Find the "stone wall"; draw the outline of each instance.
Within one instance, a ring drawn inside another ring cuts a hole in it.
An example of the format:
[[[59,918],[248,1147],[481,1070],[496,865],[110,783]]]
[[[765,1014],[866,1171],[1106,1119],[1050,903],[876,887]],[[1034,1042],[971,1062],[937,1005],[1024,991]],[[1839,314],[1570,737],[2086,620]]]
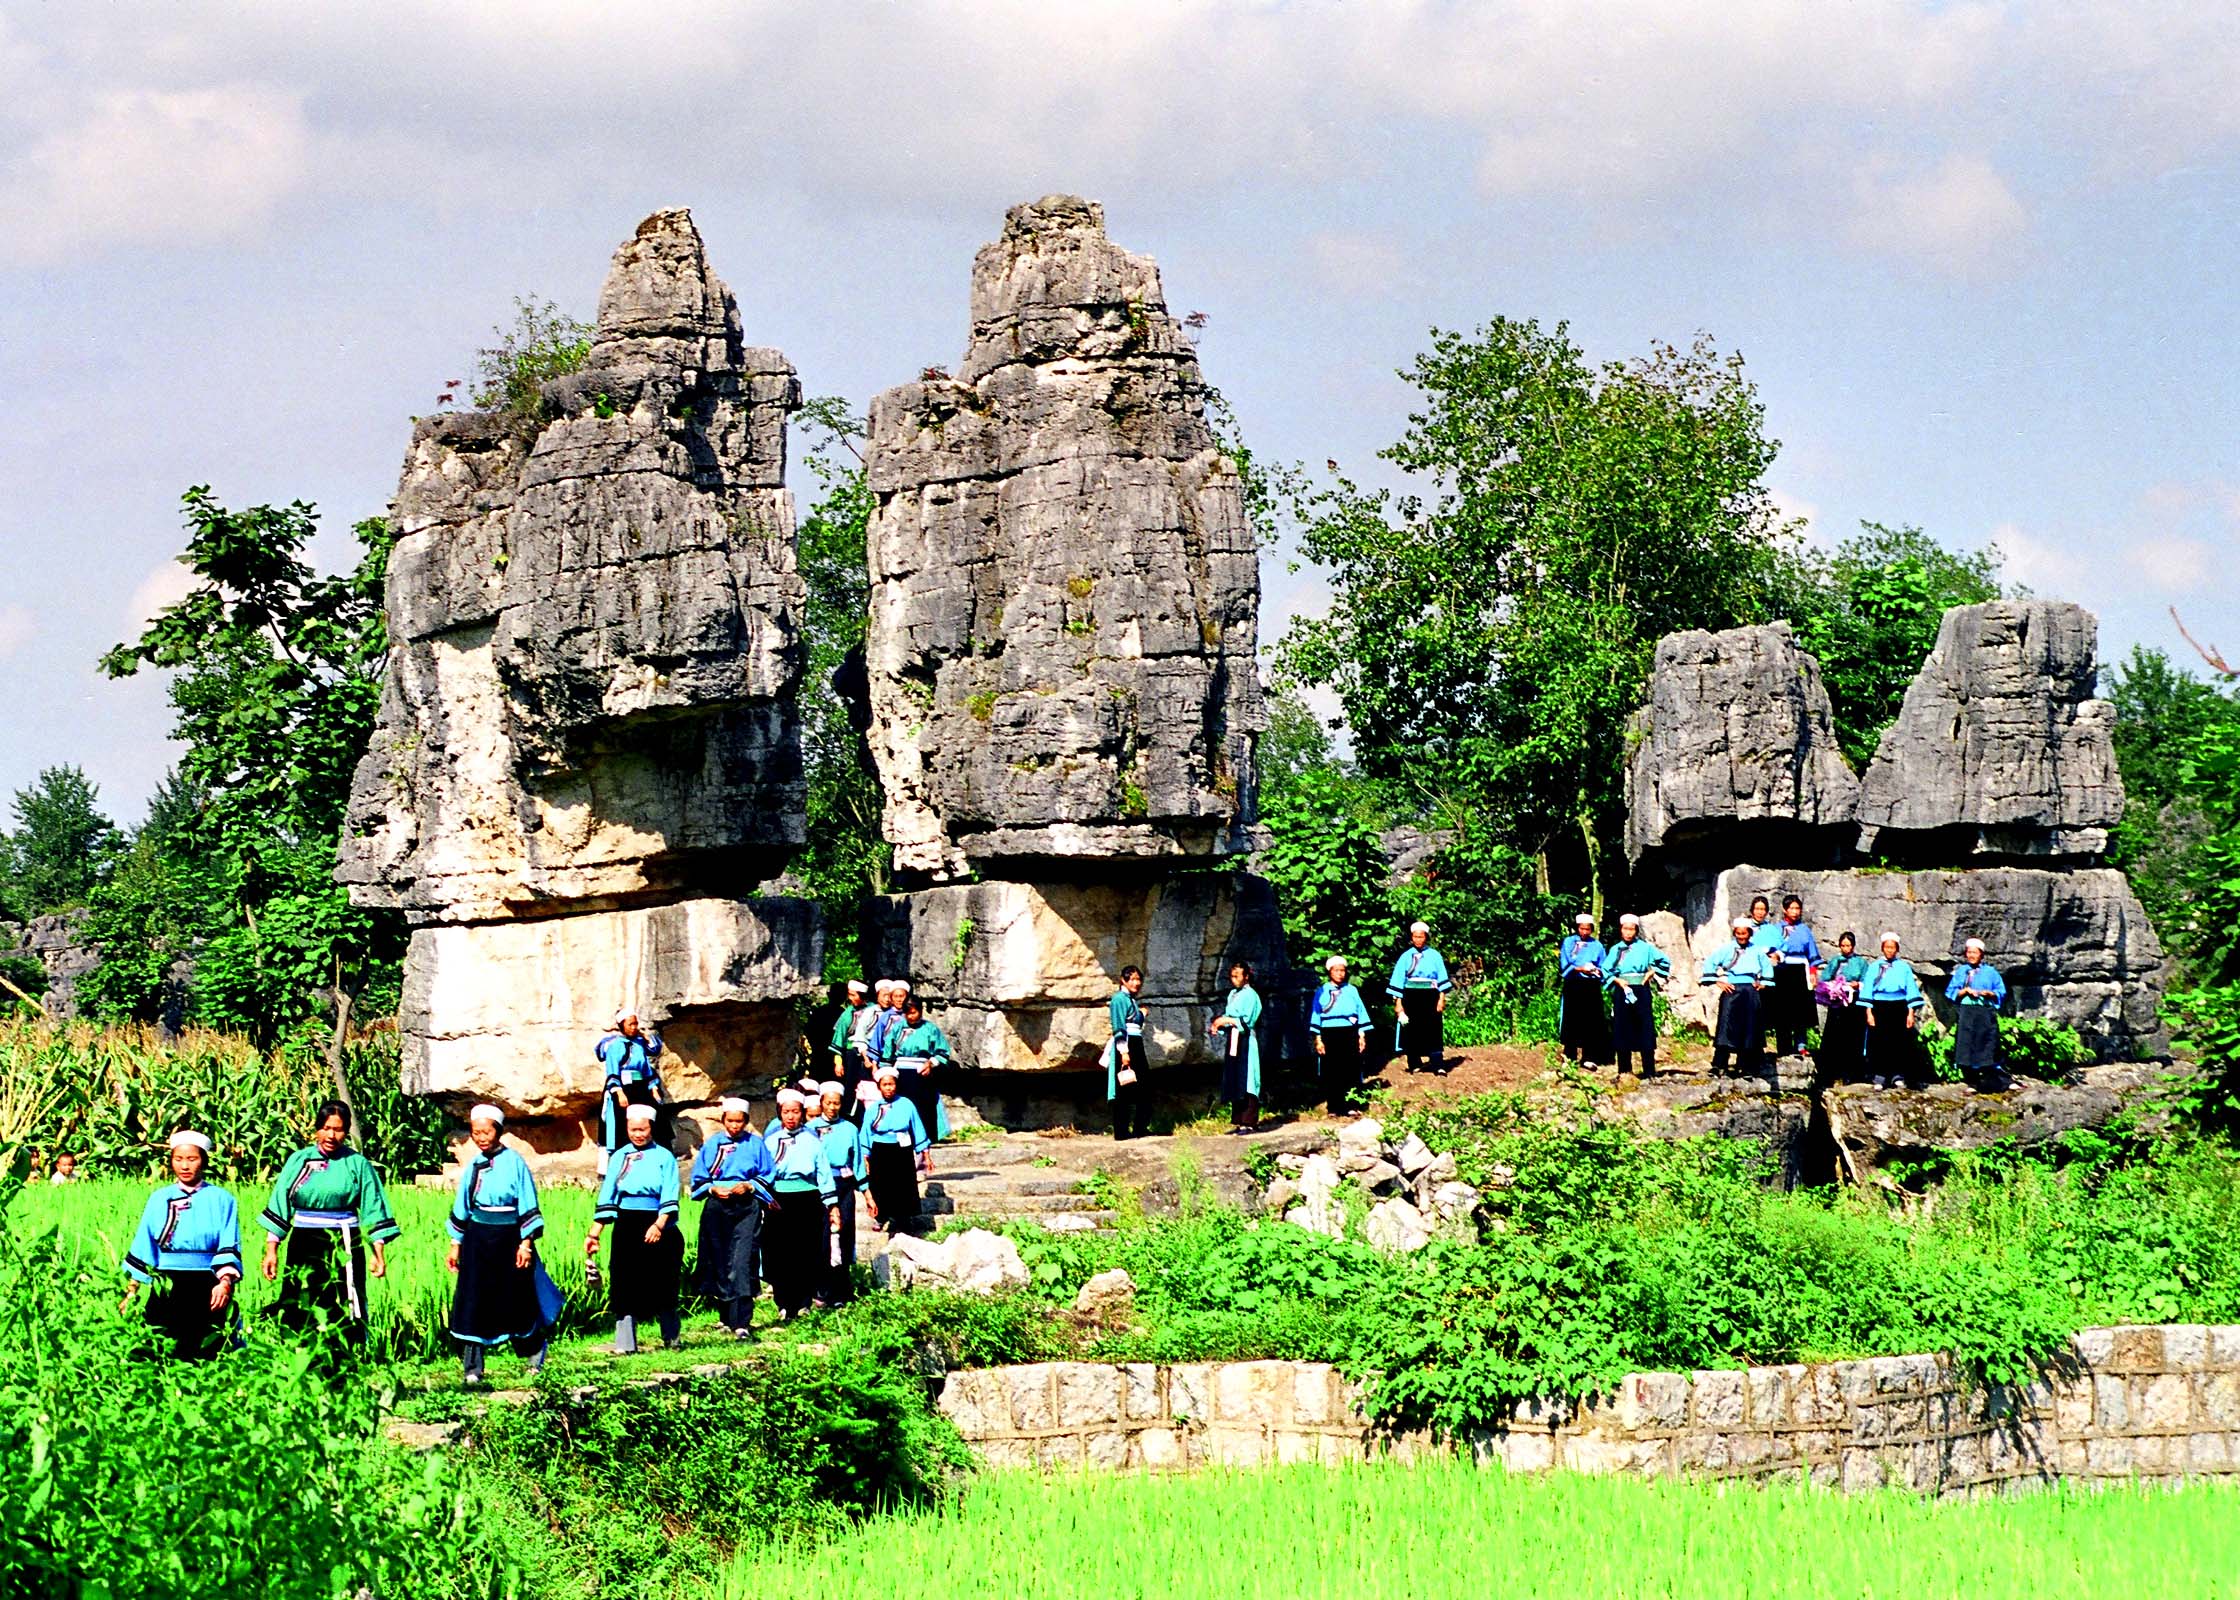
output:
[[[1632,1374],[1605,1400],[1576,1412],[1562,1405],[1531,1408],[1507,1426],[1469,1441],[1475,1457],[1518,1471],[1551,1470],[1810,1482],[1847,1491],[1893,1486],[1946,1495],[2038,1482],[2240,1477],[2240,1327],[2171,1326],[2089,1329],[2075,1336],[2069,1373],[2018,1387],[1966,1385],[1944,1357],[1920,1355],[1682,1374]],[[989,1466],[1179,1469],[1207,1465],[1353,1461],[1388,1453],[1404,1460],[1431,1447],[1420,1437],[1381,1434],[1361,1416],[1357,1389],[1328,1364],[1269,1361],[1180,1365],[1056,1363],[950,1373],[938,1403]]]

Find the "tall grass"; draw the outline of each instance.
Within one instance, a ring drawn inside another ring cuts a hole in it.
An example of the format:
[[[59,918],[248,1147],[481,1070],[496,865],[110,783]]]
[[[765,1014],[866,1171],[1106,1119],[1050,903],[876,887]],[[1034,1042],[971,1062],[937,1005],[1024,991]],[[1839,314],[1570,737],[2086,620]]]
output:
[[[2000,1600],[2103,1600],[2110,1595],[2231,1595],[2240,1554],[2240,1490],[2219,1484],[2174,1491],[2049,1492],[1962,1503],[1935,1503],[1892,1492],[1851,1498],[1820,1491],[1554,1476],[1518,1478],[1446,1460],[1415,1464],[1206,1473],[1191,1477],[986,1475],[951,1503],[870,1526],[841,1549],[804,1542],[757,1551],[735,1560],[722,1593],[730,1597],[815,1593],[819,1600],[977,1600],[985,1595],[1094,1596],[1101,1600],[1401,1600],[1478,1595],[1559,1600],[1857,1600],[1863,1596],[1996,1596]]]

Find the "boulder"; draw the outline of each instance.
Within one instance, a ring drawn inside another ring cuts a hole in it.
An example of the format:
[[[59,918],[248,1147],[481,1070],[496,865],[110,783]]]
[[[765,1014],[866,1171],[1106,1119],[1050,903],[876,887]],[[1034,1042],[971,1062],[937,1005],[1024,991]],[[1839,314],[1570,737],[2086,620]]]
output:
[[[1957,607],[1945,613],[1934,650],[1908,690],[1898,717],[1882,737],[1859,799],[1860,848],[1892,859],[1947,864],[1971,855],[2100,857],[2125,805],[2112,745],[2113,707],[2094,696],[2098,667],[2095,618],[2074,603],[2031,599]]]
[[[2171,1089],[2173,1075],[2168,1068],[2143,1062],[2088,1066],[2064,1084],[2018,1077],[2008,1091],[1988,1095],[1958,1084],[1939,1084],[1924,1090],[1879,1090],[1862,1083],[1831,1088],[1824,1097],[1830,1132],[1842,1150],[1850,1174],[1859,1179],[1896,1162],[1922,1162],[1943,1154],[2008,1142],[2024,1150],[2045,1146],[2076,1130],[2102,1128],[2122,1113],[2149,1132],[2167,1123],[2168,1111],[2158,1104]]]
[[[1112,1269],[1092,1276],[1077,1294],[1073,1308],[1075,1312],[1107,1323],[1125,1321],[1133,1312],[1136,1283],[1125,1269]]]
[[[652,214],[614,256],[584,369],[544,385],[541,416],[439,415],[417,423],[393,509],[399,532],[385,592],[391,651],[376,729],[357,771],[336,870],[358,904],[402,909],[416,922],[480,922],[679,899],[714,882],[747,885],[778,872],[804,840],[802,760],[794,698],[802,657],[791,503],[784,486],[786,416],[800,401],[794,371],[779,352],[746,345],[735,301],[713,271],[687,211]]]
[[[1434,1159],[1433,1153],[1420,1136],[1411,1133],[1405,1142],[1398,1148],[1393,1157],[1401,1173],[1413,1180],[1430,1166]]]
[[[1007,1237],[981,1229],[971,1229],[938,1242],[904,1234],[895,1235],[872,1263],[874,1279],[884,1288],[932,1287],[979,1294],[993,1294],[1023,1287],[1029,1278],[1016,1244]]]
[[[1364,1116],[1343,1125],[1338,1131],[1337,1140],[1340,1151],[1348,1153],[1365,1153],[1374,1157],[1380,1157],[1384,1147],[1384,1129],[1376,1119]]]
[[[1262,1210],[1280,1216],[1286,1212],[1301,1198],[1302,1192],[1297,1184],[1290,1177],[1281,1177],[1270,1183],[1262,1200]]]
[[[1039,877],[1083,863],[1199,859],[1248,853],[1254,812],[1254,742],[1263,722],[1257,663],[1258,558],[1237,472],[1211,433],[1196,350],[1165,304],[1156,265],[1109,242],[1100,206],[1068,195],[1014,207],[972,268],[970,344],[954,378],[933,373],[873,400],[864,459],[870,488],[871,621],[866,649],[872,748],[884,784],[886,833],[903,873]]]
[[[1399,1187],[1402,1169],[1391,1162],[1377,1158],[1347,1172],[1345,1161],[1341,1160],[1339,1167],[1371,1194],[1392,1192]]]
[[[1111,1032],[1108,1005],[1125,965],[1142,968],[1149,1057],[1158,1065],[1216,1060],[1206,1027],[1227,994],[1226,965],[1239,957],[1253,963],[1265,998],[1280,994],[1289,982],[1280,917],[1268,883],[1244,873],[1201,873],[1130,881],[1025,883],[1009,880],[938,886],[875,900],[868,913],[866,964],[879,972],[910,973],[919,996],[935,1011],[961,1063],[986,1070],[1097,1069]],[[1263,1056],[1273,1055],[1281,1035],[1273,1004],[1262,1031]]]
[[[1657,645],[1648,705],[1628,728],[1632,752],[1626,768],[1628,859],[1638,862],[1651,853],[1696,860],[1732,859],[1743,839],[1750,853],[1814,862],[1836,860],[1854,833],[1860,787],[1835,741],[1830,704],[1815,659],[1796,647],[1785,623],[1717,632],[1689,631],[1665,636]]]
[[[1675,1139],[1715,1135],[1759,1143],[1770,1157],[1769,1180],[1785,1188],[1793,1187],[1807,1175],[1812,1103],[1804,1093],[1778,1094],[1757,1080],[1660,1077],[1601,1096],[1595,1103],[1595,1116],[1602,1121],[1630,1121],[1648,1138]]]
[[[1417,1208],[1405,1199],[1394,1198],[1380,1202],[1369,1211],[1365,1223],[1365,1233],[1370,1246],[1387,1253],[1408,1253],[1425,1248],[1432,1236],[1432,1225]]]
[[[1344,1233],[1344,1214],[1335,1197],[1341,1179],[1336,1165],[1326,1155],[1309,1156],[1298,1180],[1300,1203],[1284,1214],[1284,1221],[1330,1237],[1342,1237]]]
[[[1833,950],[1836,934],[1850,929],[1869,953],[1884,930],[1893,931],[1941,1013],[1943,986],[1966,938],[1979,936],[2009,985],[2010,1015],[2047,1017],[2068,1024],[2104,1059],[2157,1059],[2168,1055],[2168,1040],[2159,1015],[2165,982],[2165,959],[2157,938],[2123,872],[2111,868],[2005,866],[1918,872],[1810,872],[1746,865],[1731,868],[1690,890],[1686,907],[1694,966],[1719,946],[1727,921],[1760,892],[1775,900],[1792,891],[1800,896],[1824,946]],[[1701,1015],[1702,994],[1675,986],[1674,999],[1684,1014]]]
[[[89,914],[81,909],[44,914],[30,919],[22,928],[22,949],[39,960],[45,979],[45,991],[39,998],[47,1016],[57,1021],[70,1021],[78,1017],[77,984],[102,961],[102,951],[86,939],[84,930]]]
[[[1448,1182],[1440,1185],[1433,1195],[1428,1209],[1441,1224],[1470,1223],[1481,1201],[1480,1191],[1468,1184],[1459,1182]]]

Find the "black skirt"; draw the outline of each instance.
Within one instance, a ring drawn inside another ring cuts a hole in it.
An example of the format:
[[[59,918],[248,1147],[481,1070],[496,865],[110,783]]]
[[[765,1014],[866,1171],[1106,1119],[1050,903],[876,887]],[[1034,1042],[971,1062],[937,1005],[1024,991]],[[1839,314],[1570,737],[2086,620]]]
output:
[[[1656,1032],[1652,991],[1644,985],[1636,985],[1630,988],[1620,987],[1613,990],[1612,1033],[1615,1052],[1622,1055],[1654,1055]],[[1626,997],[1629,993],[1632,997],[1630,1004]]]
[[[297,1227],[291,1229],[285,1245],[283,1273],[271,1315],[284,1327],[300,1333],[324,1324],[348,1324],[362,1334],[367,1298],[366,1252],[361,1230]]]
[[[917,1181],[916,1152],[891,1143],[872,1143],[868,1157],[869,1182],[872,1199],[882,1228],[890,1234],[914,1221],[920,1213],[920,1201]]]
[[[143,1316],[148,1327],[169,1343],[171,1353],[178,1359],[197,1361],[216,1355],[227,1342],[236,1303],[230,1299],[224,1312],[211,1312],[210,1298],[218,1284],[215,1270],[191,1269],[159,1273],[150,1289]]]
[[[1839,1079],[1855,1078],[1863,1068],[1866,1045],[1865,1011],[1857,1005],[1828,1007],[1815,1063],[1824,1076]]]
[[[1608,1058],[1611,1042],[1610,1019],[1604,1008],[1602,979],[1572,972],[1563,979],[1561,1001],[1560,1042],[1565,1051],[1578,1050],[1586,1061],[1598,1063]]]
[[[827,1252],[827,1272],[819,1298],[828,1304],[840,1304],[851,1298],[853,1290],[852,1269],[856,1253],[857,1205],[857,1185],[853,1175],[836,1173],[835,1178],[841,1222],[839,1238],[839,1261],[833,1265]]]
[[[1991,1006],[1963,1005],[1957,1008],[1953,1062],[1959,1069],[1977,1071],[1996,1071],[2000,1064],[1998,1038],[1998,1011]]]
[[[818,1287],[829,1280],[830,1233],[828,1212],[819,1194],[812,1190],[782,1193],[766,1212],[763,1233],[764,1274],[770,1281],[773,1297],[781,1312],[798,1311],[807,1305]]]
[[[899,1093],[917,1108],[929,1143],[939,1138],[939,1092],[932,1081],[932,1070],[905,1070],[898,1073]]]
[[[511,1339],[530,1343],[542,1336],[542,1321],[536,1295],[534,1263],[526,1269],[515,1266],[521,1236],[517,1223],[498,1224],[469,1220],[459,1247],[459,1268],[448,1330],[456,1340],[493,1345]]]
[[[1400,1043],[1403,1053],[1412,1058],[1428,1056],[1435,1060],[1443,1058],[1443,1016],[1438,1009],[1439,990],[1427,987],[1404,988],[1400,997]]]
[[[1362,1086],[1362,1065],[1359,1030],[1349,1024],[1319,1031],[1326,1101],[1330,1110],[1336,1112],[1350,1107],[1358,1096]]]
[[[704,1202],[700,1213],[694,1290],[700,1297],[717,1306],[736,1298],[753,1298],[758,1289],[753,1251],[758,1247],[762,1202],[751,1193],[733,1198],[711,1197]],[[741,1233],[747,1233],[745,1260],[740,1257]]]
[[[1910,1008],[1906,1001],[1879,1001],[1872,1004],[1872,1026],[1867,1033],[1868,1066],[1874,1075],[1892,1078],[1904,1078],[1917,1072],[1916,1038],[1906,1025]]]
[[[661,1319],[677,1315],[683,1248],[682,1232],[673,1216],[665,1225],[658,1243],[648,1244],[644,1238],[658,1214],[651,1210],[620,1210],[609,1228],[609,1295],[611,1315],[616,1318]]]
[[[1799,1038],[1813,1027],[1818,1020],[1808,976],[1808,967],[1805,963],[1784,961],[1775,968],[1775,983],[1770,999],[1773,1025]]]
[[[1715,1049],[1746,1056],[1755,1056],[1761,1049],[1762,1031],[1759,1019],[1759,993],[1753,984],[1743,983],[1721,995],[1714,1044]]]

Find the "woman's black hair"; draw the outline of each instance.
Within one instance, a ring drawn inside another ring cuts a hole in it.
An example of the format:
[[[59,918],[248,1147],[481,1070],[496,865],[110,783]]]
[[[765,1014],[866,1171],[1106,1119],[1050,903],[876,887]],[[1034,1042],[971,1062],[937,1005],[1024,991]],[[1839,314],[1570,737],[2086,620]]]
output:
[[[1793,905],[1802,910],[1804,905],[1801,897],[1794,894],[1790,894],[1784,898],[1783,905],[1784,910]]]
[[[1762,893],[1752,897],[1749,909],[1754,910],[1761,906],[1766,906],[1770,911],[1771,907],[1768,897]]]
[[[902,1008],[905,1014],[913,1008],[917,1009],[922,1016],[925,1012],[924,1003],[920,997],[914,993],[906,996]]]
[[[1849,930],[1845,930],[1839,937],[1839,944],[1845,940],[1850,940],[1856,948],[1857,940],[1855,934]]]
[[[1229,965],[1232,970],[1242,970],[1247,986],[1253,982],[1255,976],[1253,968],[1249,961],[1240,958],[1231,960]]]
[[[1123,967],[1119,975],[1119,981],[1124,984],[1130,977],[1138,977],[1142,975],[1140,967],[1131,964]]]
[[[328,1099],[317,1108],[313,1124],[314,1131],[323,1126],[331,1118],[340,1118],[347,1137],[352,1127],[353,1119],[349,1108],[340,1099]]]

